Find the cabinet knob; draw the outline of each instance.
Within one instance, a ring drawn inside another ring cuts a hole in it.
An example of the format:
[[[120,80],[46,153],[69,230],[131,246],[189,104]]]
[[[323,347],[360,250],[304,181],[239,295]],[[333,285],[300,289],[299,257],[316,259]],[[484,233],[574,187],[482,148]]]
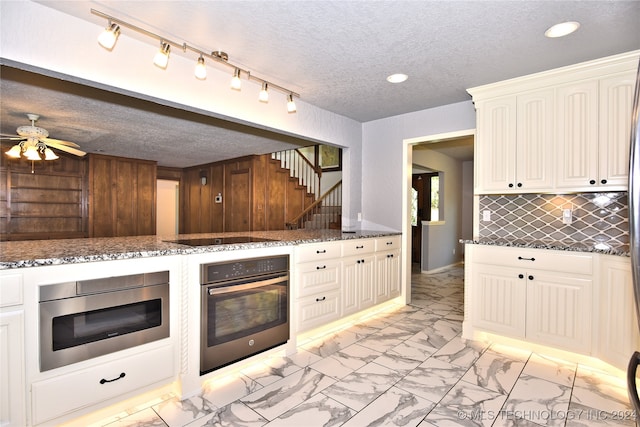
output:
[[[356,261],[358,265],[359,264],[361,263],[361,260],[358,260]]]
[[[590,179],[589,184],[593,185],[596,184],[596,180],[591,180]]]
[[[513,188],[514,187],[513,183],[509,183],[508,186],[509,188]]]
[[[523,274],[519,274],[518,277],[518,278],[523,279],[524,277],[524,275]]]
[[[607,180],[606,179],[602,179],[601,182],[601,184],[606,184],[607,182]]]
[[[529,280],[534,280],[534,276],[530,275],[528,277]]]
[[[518,183],[517,186],[518,187],[522,187],[522,183]]]

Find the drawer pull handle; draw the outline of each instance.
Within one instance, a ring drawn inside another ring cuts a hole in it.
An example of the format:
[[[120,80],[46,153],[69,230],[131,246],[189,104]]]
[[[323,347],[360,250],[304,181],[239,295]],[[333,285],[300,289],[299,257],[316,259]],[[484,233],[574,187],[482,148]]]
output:
[[[324,300],[326,300],[326,296],[325,296],[321,298],[316,298],[316,302],[326,301]]]
[[[533,258],[527,258],[519,256],[518,255],[518,260],[522,260],[535,261],[535,258],[531,257]]]
[[[326,250],[317,250],[316,252],[317,254],[321,254],[326,253]]]
[[[393,254],[389,254],[388,253],[387,258],[392,258],[395,256]]]
[[[534,280],[534,276],[530,275],[528,277],[529,280]]]
[[[364,247],[364,245],[360,246],[356,246],[356,249],[363,249]]]
[[[392,242],[386,242],[386,245],[391,245],[394,243]]]
[[[316,267],[318,271],[319,270],[325,269],[327,268],[326,265],[322,265],[324,266],[318,266]]]
[[[125,377],[125,373],[123,371],[118,377],[110,380],[104,379],[104,378],[99,381],[101,385],[102,384],[114,382],[120,379]]]
[[[524,277],[524,275],[523,274],[519,274],[518,277],[519,279],[523,279]]]

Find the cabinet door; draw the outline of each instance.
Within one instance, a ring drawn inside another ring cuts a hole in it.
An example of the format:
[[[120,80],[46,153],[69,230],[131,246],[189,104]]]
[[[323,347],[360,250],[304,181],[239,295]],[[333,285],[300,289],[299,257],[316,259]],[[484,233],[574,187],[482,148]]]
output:
[[[557,148],[556,188],[560,189],[564,188],[576,190],[592,190],[598,184],[598,81],[593,80],[560,87],[556,91],[556,136],[555,140]]]
[[[25,426],[25,391],[24,370],[23,329],[24,315],[22,309],[0,314],[0,378],[3,378],[0,382],[0,426]]]
[[[481,102],[477,107],[477,138],[476,142],[477,148],[475,152],[477,172],[476,193],[493,193],[507,191],[515,186],[515,163],[516,155],[515,151],[516,131],[516,96],[510,96]]]
[[[516,338],[525,338],[526,289],[526,279],[519,275],[524,273],[520,269],[499,267],[493,265],[473,264],[471,289],[472,293],[472,300],[473,324],[488,331],[499,333]]]
[[[626,190],[628,177],[629,163],[629,151],[632,111],[635,83],[635,73],[627,72],[608,77],[600,80],[599,107],[599,185],[609,187],[616,187],[622,190]]]
[[[552,153],[553,141],[554,92],[552,89],[524,94],[517,97],[517,131],[515,164],[516,162],[516,177],[515,188],[521,192],[530,192],[536,190],[547,191],[553,188],[553,157]]]
[[[634,302],[635,301],[631,273],[631,266],[628,258],[602,256],[600,280],[598,286],[599,301],[597,306],[599,311],[598,322],[598,357],[616,366],[621,369],[625,369],[630,357],[634,351],[640,351],[640,340]]]
[[[351,314],[373,305],[375,300],[375,283],[374,278],[375,270],[374,255],[372,254],[355,257],[349,257],[344,260],[343,277],[341,290],[342,302],[342,316]]]
[[[533,271],[527,273],[527,312],[526,335],[528,340],[589,355],[591,349],[591,304],[592,280],[576,278],[568,275],[554,274]]]
[[[375,303],[378,304],[400,295],[400,250],[395,250],[376,254],[376,275],[375,298]]]

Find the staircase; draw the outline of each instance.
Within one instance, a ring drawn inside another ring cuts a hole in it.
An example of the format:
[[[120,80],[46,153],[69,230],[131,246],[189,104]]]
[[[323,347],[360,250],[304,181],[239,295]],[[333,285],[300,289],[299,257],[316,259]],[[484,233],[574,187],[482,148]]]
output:
[[[286,218],[284,222],[287,229],[341,229],[342,201],[341,180],[324,194],[317,197],[321,190],[322,169],[316,167],[301,153],[297,149],[271,153],[272,162],[279,162],[279,167],[281,171],[289,173],[289,182],[288,193],[297,194],[293,197],[288,197]],[[298,196],[300,192],[304,193],[301,200]],[[290,187],[293,182],[293,189]]]

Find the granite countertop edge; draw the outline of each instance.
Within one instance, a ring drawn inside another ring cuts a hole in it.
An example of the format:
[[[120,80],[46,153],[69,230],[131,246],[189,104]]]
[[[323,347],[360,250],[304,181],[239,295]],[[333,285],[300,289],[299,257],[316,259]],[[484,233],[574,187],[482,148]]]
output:
[[[485,245],[522,248],[541,249],[565,251],[594,253],[627,257],[631,257],[628,246],[618,248],[612,247],[600,249],[595,246],[596,242],[592,244],[588,244],[584,242],[556,242],[517,240],[495,239],[485,238],[479,239],[460,239],[459,242],[465,244]]]
[[[294,246],[311,243],[401,235],[401,232],[368,230],[349,231],[333,230],[308,231],[296,230],[283,230],[266,232],[208,233],[168,236],[145,236],[135,237],[68,239],[0,242],[0,270],[106,261],[165,256],[199,254],[262,248]],[[194,247],[172,242],[170,240],[228,237],[239,237],[241,236],[259,237],[273,240],[262,242],[241,243]]]

